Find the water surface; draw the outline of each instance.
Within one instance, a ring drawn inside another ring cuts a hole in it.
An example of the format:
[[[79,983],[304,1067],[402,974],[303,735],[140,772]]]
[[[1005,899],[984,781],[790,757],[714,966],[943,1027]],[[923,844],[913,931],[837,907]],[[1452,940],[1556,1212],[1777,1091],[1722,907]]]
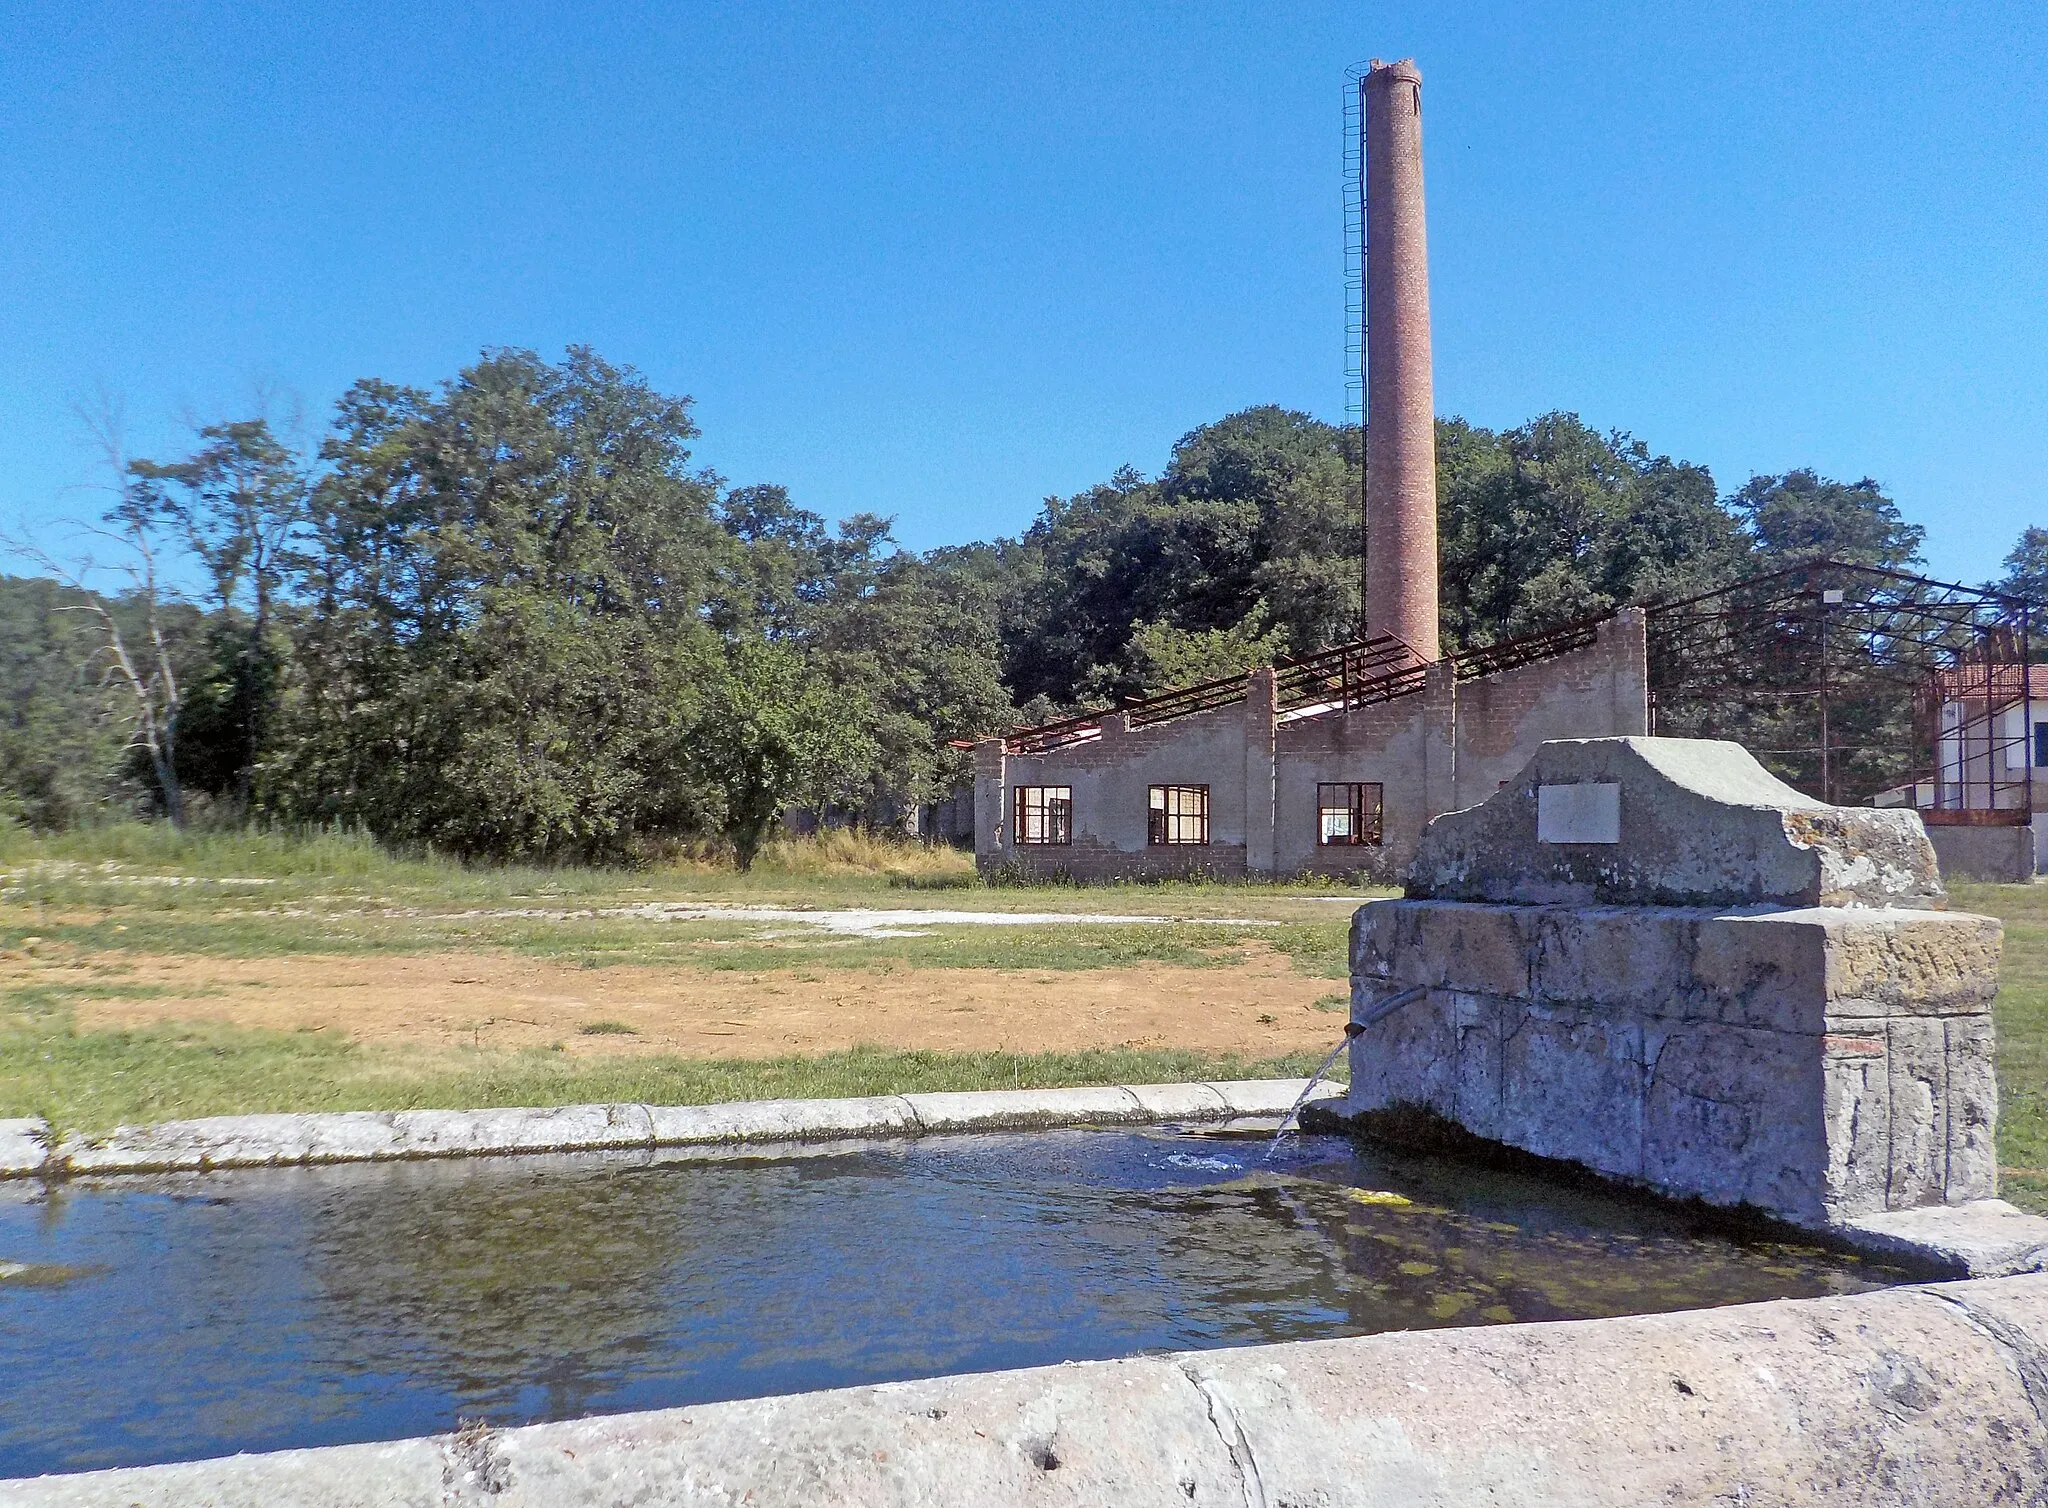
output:
[[[1736,1242],[1666,1208],[1443,1162],[1389,1157],[1336,1138],[1292,1138],[1269,1166],[1263,1144],[1157,1132],[1102,1131],[929,1138],[804,1157],[487,1159],[12,1186],[0,1203],[0,1477],[431,1433],[477,1417],[501,1425],[961,1371],[1398,1329],[1599,1316],[1863,1290],[1899,1275],[1810,1247]]]

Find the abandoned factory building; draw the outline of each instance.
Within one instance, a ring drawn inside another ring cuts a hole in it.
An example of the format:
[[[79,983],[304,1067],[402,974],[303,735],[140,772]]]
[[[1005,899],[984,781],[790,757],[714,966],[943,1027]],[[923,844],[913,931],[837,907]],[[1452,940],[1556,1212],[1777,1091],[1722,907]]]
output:
[[[1420,76],[1412,63],[1374,64],[1361,82],[1365,204],[1366,528],[1365,638],[1238,678],[1176,690],[1106,713],[1020,731],[975,745],[975,834],[979,864],[1090,879],[1180,874],[1281,875],[1309,872],[1389,876],[1409,860],[1430,817],[1484,801],[1549,739],[1646,734],[1649,698],[1644,614],[1637,610],[1454,658],[1439,653],[1435,423],[1421,149]]]
[[[1430,817],[1479,803],[1515,775],[1545,740],[1647,733],[1648,702],[1644,614],[1631,608],[1595,625],[1458,659],[1415,666],[1392,640],[1364,641],[1245,678],[1167,694],[1112,713],[985,740],[976,746],[976,845],[980,863],[1083,879],[1182,874],[1285,875],[1307,872],[1391,877],[1411,856]]]

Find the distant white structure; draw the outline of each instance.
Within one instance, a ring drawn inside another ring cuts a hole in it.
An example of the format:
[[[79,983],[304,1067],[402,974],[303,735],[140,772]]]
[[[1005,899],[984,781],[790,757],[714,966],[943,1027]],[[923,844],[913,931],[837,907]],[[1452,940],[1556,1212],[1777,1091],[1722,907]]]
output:
[[[1934,767],[1925,777],[1879,794],[1873,801],[1880,806],[1911,806],[1919,811],[1941,853],[1945,868],[1987,878],[2042,871],[2048,852],[2048,835],[2040,818],[2048,797],[2048,665],[1978,662],[1935,671],[1930,678],[1923,715],[1932,715]]]

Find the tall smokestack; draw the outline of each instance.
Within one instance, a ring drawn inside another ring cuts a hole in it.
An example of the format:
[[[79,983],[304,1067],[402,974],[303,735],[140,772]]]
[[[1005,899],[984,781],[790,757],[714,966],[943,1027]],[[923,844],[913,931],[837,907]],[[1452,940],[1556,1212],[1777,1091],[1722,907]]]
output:
[[[1425,663],[1439,658],[1436,494],[1431,336],[1421,147],[1420,72],[1412,60],[1382,65],[1375,60],[1363,84],[1366,137],[1367,329],[1368,431],[1366,521],[1368,536],[1364,611],[1368,634],[1394,634]]]

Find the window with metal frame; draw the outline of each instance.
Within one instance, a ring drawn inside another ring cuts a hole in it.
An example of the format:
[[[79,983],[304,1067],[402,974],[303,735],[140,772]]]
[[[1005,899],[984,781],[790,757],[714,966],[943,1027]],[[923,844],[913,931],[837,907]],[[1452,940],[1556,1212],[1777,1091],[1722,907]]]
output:
[[[1320,783],[1317,788],[1318,824],[1318,844],[1322,846],[1378,846],[1382,843],[1383,787],[1381,783]]]
[[[1378,848],[1380,841],[1383,787],[1376,781],[1347,781],[1343,783],[1324,783],[1315,787],[1315,842],[1324,848]]]
[[[1148,807],[1148,842],[1153,845],[1206,845],[1209,841],[1209,788],[1205,785],[1154,785],[1149,788]]]
[[[1069,786],[1020,786],[1015,789],[1015,843],[1035,845],[1063,845],[1071,842],[1072,818],[1072,792]]]

